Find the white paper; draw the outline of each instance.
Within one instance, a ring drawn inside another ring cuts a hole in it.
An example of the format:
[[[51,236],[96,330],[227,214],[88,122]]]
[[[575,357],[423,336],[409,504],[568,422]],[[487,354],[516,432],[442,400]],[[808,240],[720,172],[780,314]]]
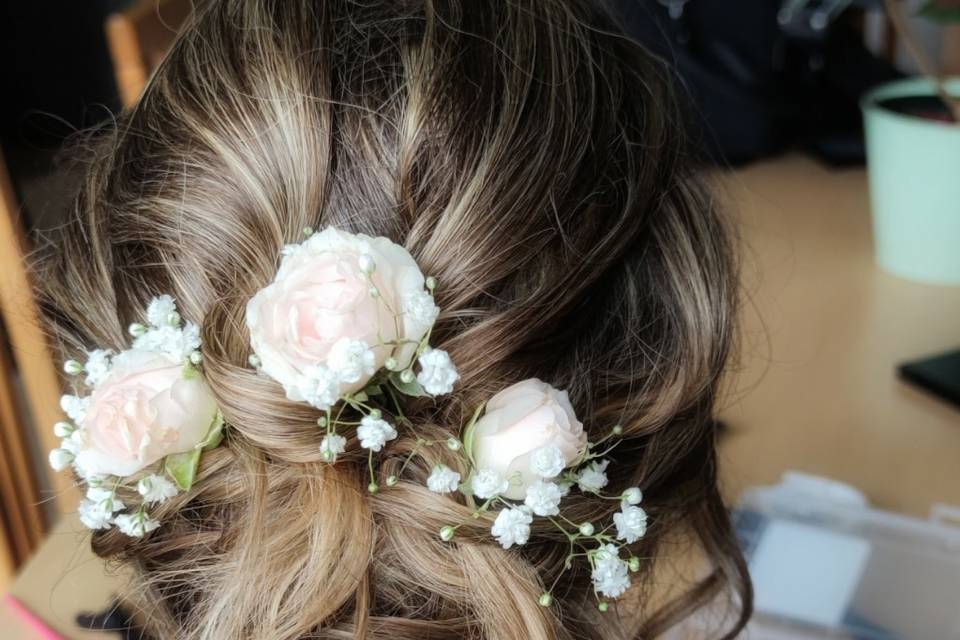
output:
[[[869,542],[861,538],[837,533],[806,525],[785,521],[774,521],[767,525],[750,561],[750,570],[755,590],[755,605],[757,610],[831,628],[838,627],[842,622],[868,562],[871,548]]]

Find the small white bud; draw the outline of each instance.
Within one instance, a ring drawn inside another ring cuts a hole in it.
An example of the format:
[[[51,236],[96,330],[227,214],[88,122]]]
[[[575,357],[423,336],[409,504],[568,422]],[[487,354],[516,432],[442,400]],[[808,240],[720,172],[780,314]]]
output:
[[[391,487],[395,486],[398,482],[398,479],[396,475],[389,475],[386,480],[386,484]]]
[[[55,436],[62,438],[66,438],[73,434],[76,428],[73,424],[65,421],[60,421],[55,423],[53,429]]]
[[[429,291],[434,291],[437,285],[437,281],[435,277],[431,276],[426,278],[425,283],[426,286]]]
[[[189,361],[194,365],[200,365],[202,362],[202,355],[200,351],[192,351],[189,356]]]
[[[49,458],[49,465],[56,471],[61,471],[68,467],[73,461],[75,457],[74,454],[67,450],[62,448],[58,448],[50,451]]]
[[[598,605],[598,610],[601,612],[607,612],[609,608],[609,604],[606,602],[600,602]]]
[[[369,294],[372,298],[376,299],[379,298],[380,294],[379,289],[375,286],[371,286],[369,289]]]
[[[617,425],[612,428],[612,431],[613,435],[619,436],[623,433],[623,429],[621,425]]]
[[[303,230],[303,234],[305,237],[309,237],[313,235],[314,231],[314,229],[310,226],[306,226]]]
[[[448,448],[453,451],[460,451],[462,444],[458,439],[454,437],[447,438],[446,444]]]
[[[635,573],[640,570],[640,559],[636,557],[631,557],[628,562],[628,564],[630,571]]]
[[[550,607],[553,603],[553,596],[549,593],[545,592],[539,597],[538,602],[540,606],[545,607]]]
[[[375,482],[371,482],[368,486],[368,492],[372,494],[376,494],[379,490],[379,486]]]
[[[253,367],[259,369],[261,365],[261,361],[260,357],[256,354],[251,354],[248,359],[249,364]]]
[[[449,525],[448,525],[441,528],[439,534],[440,539],[446,542],[452,540],[455,535],[455,528]]]
[[[595,532],[595,526],[590,522],[583,522],[579,527],[579,531],[581,535],[588,537],[593,536]]]
[[[329,462],[333,461],[336,456],[333,452],[328,449],[321,450],[321,455],[325,462]]]
[[[65,361],[63,367],[64,372],[70,375],[78,375],[84,371],[84,366],[76,360],[70,359]]]
[[[182,319],[179,313],[175,311],[173,311],[166,316],[166,320],[167,324],[171,326],[176,327],[180,325]]]
[[[325,416],[321,416],[317,418],[316,422],[319,427],[325,427],[327,424],[327,419]]]
[[[360,268],[363,272],[369,275],[375,272],[376,268],[376,263],[374,259],[371,255],[367,254],[362,254],[358,260]]]
[[[624,491],[621,497],[622,501],[630,505],[636,505],[642,502],[643,495],[641,490],[637,487],[630,487]]]
[[[377,419],[381,419],[382,417],[382,412],[378,409],[375,408],[371,410],[369,414],[371,418]]]
[[[415,378],[413,371],[409,369],[407,369],[400,373],[400,378],[402,382],[407,383],[411,383]]]
[[[398,368],[399,364],[397,360],[393,357],[389,357],[385,362],[384,367],[389,371],[394,371]]]
[[[129,325],[128,331],[131,336],[135,337],[139,337],[144,335],[147,331],[147,327],[141,323],[133,323]]]

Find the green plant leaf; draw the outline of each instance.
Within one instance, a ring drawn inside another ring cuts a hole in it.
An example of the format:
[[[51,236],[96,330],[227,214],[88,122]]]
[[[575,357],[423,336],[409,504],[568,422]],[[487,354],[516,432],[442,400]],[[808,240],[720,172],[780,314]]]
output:
[[[470,420],[463,430],[461,440],[464,452],[470,462],[473,463],[473,452],[472,454],[474,432],[476,424],[483,411],[485,403],[478,406]]]
[[[402,380],[398,371],[390,375],[389,381],[397,390],[405,395],[413,397],[423,397],[427,395],[420,383],[415,379],[408,383]]]
[[[935,22],[946,23],[951,23],[960,22],[960,0],[928,0],[919,11],[917,15],[921,16]]]
[[[363,390],[371,397],[380,396],[384,394],[383,390],[379,384],[375,385],[370,385]]]
[[[166,472],[175,482],[180,489],[185,491],[190,489],[194,480],[199,463],[201,454],[201,448],[195,448],[194,450],[184,453],[170,455],[165,458],[164,463],[164,468]]]
[[[217,447],[223,441],[223,433],[224,421],[222,412],[218,411],[213,421],[206,437],[197,447],[203,451],[208,451]]]

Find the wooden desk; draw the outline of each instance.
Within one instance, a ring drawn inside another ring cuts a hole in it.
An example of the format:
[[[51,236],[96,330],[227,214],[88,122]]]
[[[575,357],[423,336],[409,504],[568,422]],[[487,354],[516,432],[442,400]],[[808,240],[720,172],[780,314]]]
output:
[[[723,193],[739,215],[743,242],[745,299],[743,357],[722,415],[731,428],[721,447],[721,475],[726,495],[732,500],[749,485],[776,483],[784,469],[796,469],[831,477],[858,487],[878,507],[926,517],[932,504],[942,502],[960,506],[960,411],[896,379],[896,364],[960,345],[960,288],[926,285],[903,280],[883,272],[874,264],[866,176],[862,169],[831,171],[804,157],[794,156],[764,163],[721,177]]]

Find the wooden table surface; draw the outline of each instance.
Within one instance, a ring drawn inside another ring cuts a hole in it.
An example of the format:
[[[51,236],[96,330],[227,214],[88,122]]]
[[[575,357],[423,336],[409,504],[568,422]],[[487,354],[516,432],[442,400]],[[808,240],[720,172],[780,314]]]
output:
[[[925,517],[934,502],[960,505],[960,411],[896,380],[894,366],[900,362],[960,345],[960,289],[912,283],[881,272],[873,263],[866,178],[863,169],[831,171],[802,156],[790,156],[720,176],[720,194],[739,218],[744,246],[744,335],[742,354],[721,414],[731,428],[721,444],[721,474],[726,495],[732,500],[748,485],[775,483],[784,470],[795,469],[828,476],[858,486],[876,506]],[[94,558],[74,518],[64,520],[18,579],[12,591],[68,638],[105,637],[76,631],[71,622],[77,610],[106,606],[120,581],[105,574],[101,561]],[[7,640],[39,639],[0,605],[0,629]]]
[[[863,169],[830,170],[803,156],[790,156],[722,176],[721,193],[738,213],[744,249],[743,355],[721,414],[732,429],[721,445],[721,475],[726,495],[732,499],[750,485],[775,483],[785,469],[795,469],[830,477],[858,487],[878,507],[926,518],[934,502],[960,506],[960,411],[897,379],[896,364],[960,346],[960,287],[935,286],[908,281],[879,270],[873,258],[866,175]]]

